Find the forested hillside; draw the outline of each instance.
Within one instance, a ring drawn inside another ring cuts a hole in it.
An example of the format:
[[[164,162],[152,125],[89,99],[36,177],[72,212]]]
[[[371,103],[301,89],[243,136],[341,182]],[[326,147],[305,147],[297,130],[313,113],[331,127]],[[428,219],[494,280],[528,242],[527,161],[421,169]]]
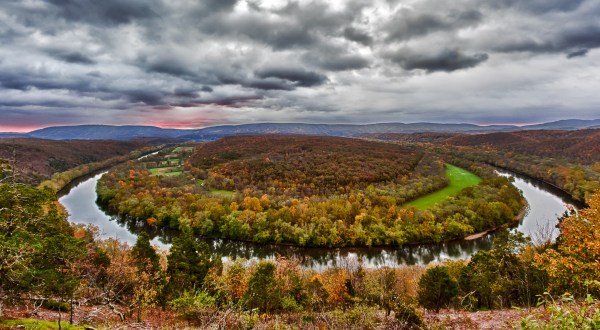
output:
[[[365,187],[369,184],[388,182],[398,183],[407,178],[424,155],[413,148],[409,149],[395,145],[368,142],[355,139],[326,137],[264,135],[260,136],[229,137],[199,146],[190,160],[193,170],[198,171],[201,176],[209,172],[216,176],[220,176],[233,181],[233,187],[238,190],[248,188],[265,192],[274,188],[279,195],[283,193],[298,197],[334,193],[338,188]]]
[[[137,149],[162,142],[155,140],[122,141],[104,140],[80,140],[60,141],[24,138],[16,139],[0,139],[0,158],[6,161],[15,162],[18,173],[18,180],[25,182],[36,184],[50,177],[55,173],[62,172],[80,165],[101,161],[112,157],[126,155]]]
[[[459,146],[486,146],[502,150],[542,157],[563,159],[586,164],[592,164],[600,161],[600,129],[570,130],[531,130],[477,134],[449,133],[429,133],[397,134],[393,133],[364,135],[365,137],[382,140],[409,142],[427,142]]]
[[[421,145],[441,153],[452,155],[477,162],[491,164],[509,169],[547,182],[567,192],[574,198],[584,203],[600,186],[600,129],[574,131],[529,131],[482,134],[444,134],[434,133],[369,135],[369,139],[379,139],[403,145]]]
[[[474,135],[459,135],[450,138],[443,142],[453,145],[468,146],[479,146],[484,145],[502,149],[518,153],[534,155],[542,157],[553,158],[566,159],[584,164],[592,164],[600,161],[600,130],[597,129],[593,130],[559,131],[531,131],[509,132]]]

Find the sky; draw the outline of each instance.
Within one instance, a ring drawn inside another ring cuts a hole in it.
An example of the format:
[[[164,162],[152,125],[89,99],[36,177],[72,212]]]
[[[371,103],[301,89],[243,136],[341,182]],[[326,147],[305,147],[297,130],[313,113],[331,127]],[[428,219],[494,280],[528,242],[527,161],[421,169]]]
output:
[[[135,124],[182,128],[264,122],[346,123],[417,122],[496,124],[529,124],[569,118],[600,119],[600,0],[332,0],[326,1],[308,0],[3,0],[0,9],[0,131],[27,131],[45,126],[87,124]]]

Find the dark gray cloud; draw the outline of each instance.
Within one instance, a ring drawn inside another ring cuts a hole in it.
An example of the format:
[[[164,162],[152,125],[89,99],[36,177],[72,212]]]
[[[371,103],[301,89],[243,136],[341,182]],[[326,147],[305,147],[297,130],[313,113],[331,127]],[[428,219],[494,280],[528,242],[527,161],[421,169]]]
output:
[[[565,12],[572,11],[580,7],[585,0],[498,0],[489,3],[494,7],[513,7],[518,10],[523,10],[534,13],[541,14],[539,13],[558,12]]]
[[[277,90],[290,91],[295,89],[295,83],[289,80],[276,78],[269,78],[265,79],[259,80],[254,80],[243,83],[245,87],[263,90]]]
[[[344,71],[349,70],[362,69],[368,67],[370,62],[362,56],[356,55],[346,55],[342,54],[336,55],[333,54],[329,55],[328,54],[320,55],[309,53],[304,56],[307,62],[329,71]]]
[[[372,44],[374,40],[374,38],[368,33],[359,29],[350,26],[343,29],[343,36],[347,39],[367,46]]]
[[[302,69],[298,69],[282,67],[276,67],[272,68],[267,68],[261,69],[255,72],[256,76],[264,79],[267,78],[274,78],[284,80],[291,82],[296,86],[305,87],[317,86],[323,84],[327,80],[327,76],[315,72]]]
[[[361,69],[369,66],[370,61],[361,55],[356,53],[353,53],[346,48],[335,46],[321,46],[318,50],[306,52],[302,55],[302,59],[307,63],[327,71],[341,71]]]
[[[248,95],[250,96],[213,97],[202,99],[198,99],[190,100],[186,102],[172,104],[172,106],[183,107],[185,108],[190,107],[196,107],[202,105],[214,105],[230,107],[240,107],[245,104],[254,101],[259,100],[263,98],[263,96],[257,95]]]
[[[76,77],[58,77],[49,72],[39,71],[35,71],[19,68],[10,68],[9,70],[0,70],[0,85],[4,88],[24,91],[33,89],[42,90],[61,90],[84,91],[90,91],[92,83],[90,81]]]
[[[92,0],[47,0],[47,2],[53,6],[51,9],[56,15],[66,20],[83,22],[100,25],[125,24],[139,19],[154,18],[159,16],[159,14],[163,9],[160,1],[132,0],[123,1],[119,0],[104,0],[100,1]]]
[[[488,54],[482,53],[467,55],[460,51],[455,49],[450,49],[434,50],[430,53],[413,53],[407,49],[402,49],[387,55],[390,60],[398,64],[407,70],[411,70],[420,69],[429,72],[443,71],[450,72],[474,67],[488,59]]]
[[[52,50],[48,52],[51,56],[55,58],[69,63],[86,64],[95,64],[96,62],[90,57],[79,52],[73,51],[56,50]]]
[[[600,44],[600,2],[592,0],[506,0],[490,1],[468,0],[441,1],[355,0],[326,1],[316,0],[208,0],[204,1],[128,0],[43,0],[35,1],[5,0],[0,8],[0,131],[3,122],[13,125],[34,114],[55,125],[51,118],[70,117],[64,122],[157,123],[235,123],[251,121],[340,121],[345,122],[443,120],[476,118],[480,123],[486,116],[495,121],[519,115],[525,108],[532,112],[521,120],[569,114],[569,108],[582,117],[594,115],[600,105],[595,92],[600,86],[592,77],[583,85],[575,78],[600,76],[597,66]],[[485,110],[507,109],[499,115]],[[450,114],[441,115],[445,108]]]
[[[545,53],[565,53],[569,54],[580,51],[584,49],[591,49],[600,47],[600,21],[596,22],[585,22],[582,24],[576,23],[575,26],[572,22],[569,26],[560,28],[552,34],[543,36],[539,36],[535,34],[522,38],[516,38],[513,40],[508,40],[495,46],[495,50],[503,52],[522,52]]]
[[[483,17],[482,13],[477,10],[467,9],[458,11],[454,10],[437,14],[426,12],[417,12],[413,10],[403,8],[397,12],[386,26],[387,40],[397,40],[402,41],[440,31],[454,31],[458,29],[475,25],[480,23]]]
[[[581,57],[586,56],[589,51],[588,49],[578,49],[580,50],[575,50],[569,53],[568,53],[566,57],[569,59],[577,57]]]

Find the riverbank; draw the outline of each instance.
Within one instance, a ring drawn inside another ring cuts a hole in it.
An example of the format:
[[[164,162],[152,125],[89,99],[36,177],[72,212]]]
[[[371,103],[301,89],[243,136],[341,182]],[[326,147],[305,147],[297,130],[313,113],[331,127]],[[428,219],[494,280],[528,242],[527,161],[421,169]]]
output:
[[[481,238],[502,228],[514,227],[518,225],[525,217],[529,207],[527,200],[525,200],[525,205],[518,215],[516,216],[515,216],[514,220],[511,224],[507,224],[500,226],[481,232],[473,234],[463,238],[463,240],[468,241],[476,240]]]
[[[578,208],[586,208],[590,206],[584,201],[576,199],[573,195],[564,189],[544,179],[534,175],[520,171],[514,168],[505,166],[490,162],[486,162],[484,163],[502,170],[510,172],[514,175],[519,176],[522,178],[534,181],[546,186],[545,190],[546,189],[550,188],[554,190],[556,195],[562,195],[563,198],[568,197],[570,204],[571,204]]]

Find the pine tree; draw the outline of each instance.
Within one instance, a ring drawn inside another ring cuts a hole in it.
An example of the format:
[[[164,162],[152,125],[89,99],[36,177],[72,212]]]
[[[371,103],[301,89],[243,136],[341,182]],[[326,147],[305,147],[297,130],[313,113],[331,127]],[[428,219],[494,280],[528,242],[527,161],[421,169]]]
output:
[[[151,273],[155,273],[160,269],[159,262],[160,259],[154,248],[151,245],[149,236],[146,232],[142,231],[138,236],[137,240],[131,251],[137,267],[140,272],[150,271]]]
[[[259,308],[261,312],[269,312],[279,307],[280,300],[276,288],[276,282],[275,273],[276,267],[274,263],[267,261],[262,261],[258,266],[255,272],[251,276],[249,280],[248,289],[245,295],[245,300],[249,307],[254,308]]]
[[[174,238],[168,259],[167,276],[170,278],[167,287],[167,294],[172,297],[180,295],[186,291],[195,291],[201,287],[210,268],[218,264],[221,260],[212,257],[208,245],[204,242],[200,242],[194,238],[193,234],[189,231],[183,231],[179,237]]]
[[[437,266],[427,270],[424,275],[420,278],[419,283],[418,302],[424,307],[438,312],[441,307],[448,305],[457,294],[458,289],[457,284],[450,276],[447,267]]]

